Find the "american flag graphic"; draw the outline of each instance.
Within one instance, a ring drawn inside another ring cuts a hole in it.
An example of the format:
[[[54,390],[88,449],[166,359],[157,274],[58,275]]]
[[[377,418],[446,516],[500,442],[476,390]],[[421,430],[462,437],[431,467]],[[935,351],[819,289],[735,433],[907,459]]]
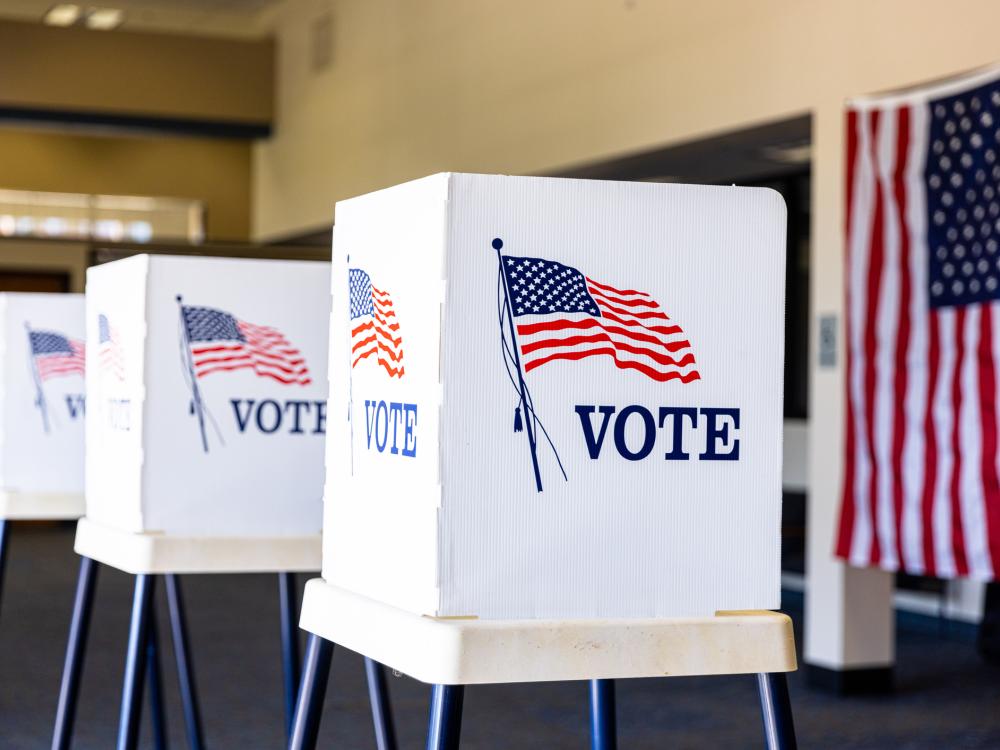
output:
[[[82,341],[70,338],[60,333],[42,330],[29,330],[28,334],[31,353],[39,379],[43,381],[53,378],[74,375],[85,375],[85,345]]]
[[[846,413],[845,470],[837,554],[853,563],[934,576],[994,579],[1000,564],[1000,486],[998,482],[998,357],[1000,346],[1000,75],[996,71],[931,90],[853,103],[847,112]]]
[[[124,360],[119,337],[117,329],[112,326],[105,314],[98,314],[98,358],[100,371],[109,373],[120,381],[124,381]]]
[[[361,361],[374,355],[374,360],[392,377],[401,378],[405,372],[402,341],[398,319],[389,293],[372,285],[369,274],[359,269],[349,269],[350,314],[352,341],[352,369]]]
[[[272,327],[253,324],[240,320],[228,313],[215,308],[181,305],[181,317],[187,344],[191,350],[193,372],[198,379],[213,373],[249,369],[258,376],[272,379],[283,384],[307,385],[312,382],[307,365],[300,351],[291,344],[280,331]]]
[[[512,316],[517,319],[516,332],[525,374],[552,361],[575,361],[594,356],[609,356],[618,368],[636,371],[656,381],[678,380],[687,383],[700,379],[691,345],[680,326],[669,319],[655,299],[645,292],[619,288],[592,280],[576,268],[553,261],[529,257],[500,256]]]

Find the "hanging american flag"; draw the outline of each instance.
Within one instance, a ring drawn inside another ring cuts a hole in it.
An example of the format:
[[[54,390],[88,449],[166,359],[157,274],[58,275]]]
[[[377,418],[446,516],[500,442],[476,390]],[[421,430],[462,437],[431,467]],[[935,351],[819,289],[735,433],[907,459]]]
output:
[[[212,373],[248,369],[253,371],[257,376],[269,378],[284,384],[308,385],[312,382],[307,365],[300,351],[291,344],[280,331],[272,327],[257,325],[240,320],[228,313],[215,308],[181,305],[181,318],[187,345],[191,354],[191,366],[196,377],[200,378]]]
[[[352,340],[352,369],[362,360],[375,355],[375,361],[392,377],[402,377],[405,372],[399,322],[389,293],[374,286],[368,274],[361,269],[349,269],[350,312]]]
[[[837,553],[853,563],[934,576],[994,579],[1000,566],[1000,486],[998,482],[998,359],[1000,344],[1000,75],[996,71],[932,89],[899,96],[853,102],[847,113],[847,172],[846,433],[843,499]]]
[[[517,320],[516,331],[525,374],[552,361],[575,361],[594,356],[609,356],[618,368],[634,370],[658,381],[679,380],[684,384],[700,379],[691,346],[680,326],[673,322],[648,293],[629,289],[621,289],[593,280],[574,267],[539,258],[500,256],[512,315]]]
[[[50,378],[85,374],[85,346],[84,342],[70,338],[60,333],[42,330],[29,330],[28,334],[31,353],[36,371],[40,380],[44,381]]]
[[[119,337],[117,329],[112,326],[105,314],[98,314],[98,360],[101,371],[109,373],[120,381],[124,381],[124,360]]]

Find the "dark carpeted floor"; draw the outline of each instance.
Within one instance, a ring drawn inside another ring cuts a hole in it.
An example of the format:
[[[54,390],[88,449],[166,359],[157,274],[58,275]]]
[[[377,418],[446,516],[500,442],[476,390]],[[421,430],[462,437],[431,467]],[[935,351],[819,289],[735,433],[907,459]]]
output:
[[[912,625],[901,625],[898,641],[897,691],[890,696],[843,699],[808,690],[799,674],[791,676],[791,691],[801,748],[853,748],[905,750],[920,748],[1000,748],[1000,669],[985,665],[976,655],[966,630]],[[185,577],[184,582],[207,744],[215,750],[277,748],[284,746],[276,577],[264,575]],[[19,524],[12,533],[0,623],[0,748],[5,750],[49,748],[78,560],[72,551],[72,528]],[[752,677],[620,681],[618,687],[620,747],[624,748],[750,748],[763,746],[755,683]],[[582,682],[473,687],[466,690],[462,748],[587,748],[587,688]],[[84,672],[74,748],[101,750],[114,747],[133,578],[112,569],[100,569],[89,653]],[[335,654],[321,734],[320,748],[374,748],[362,660],[341,648]],[[401,749],[423,747],[429,688],[405,677],[391,677],[390,687]],[[186,747],[161,589],[157,592],[171,746]],[[788,610],[799,620],[800,611],[792,601]],[[148,726],[144,725],[143,747],[149,747]]]

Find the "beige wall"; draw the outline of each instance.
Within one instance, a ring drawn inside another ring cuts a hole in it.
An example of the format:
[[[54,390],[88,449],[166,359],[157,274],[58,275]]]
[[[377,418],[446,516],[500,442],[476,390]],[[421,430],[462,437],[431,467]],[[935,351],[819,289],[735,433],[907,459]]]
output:
[[[275,137],[256,147],[254,232],[264,238],[329,223],[334,200],[440,170],[540,172],[826,107],[836,110],[845,96],[915,83],[986,63],[1000,55],[993,30],[1000,19],[1000,6],[992,2],[952,2],[945,14],[930,0],[754,0],[706,0],[696,3],[679,0],[429,0],[418,3],[401,0],[288,0],[271,19],[278,36]],[[334,12],[333,63],[325,73],[309,71],[310,24],[324,12]]]
[[[69,192],[157,196],[202,200],[207,206],[207,239],[244,241],[249,237],[250,219],[251,145],[245,141],[217,139],[159,136],[155,137],[86,135],[37,130],[0,129],[0,188]]]
[[[55,28],[36,23],[0,22],[0,107],[8,107],[245,123],[270,123],[272,107],[273,47],[271,40],[239,40],[118,31],[110,33],[79,28]]]
[[[335,200],[441,170],[542,173],[803,113],[813,114],[812,313],[842,313],[843,101],[849,96],[912,85],[991,63],[1000,58],[995,29],[1000,25],[1000,4],[983,0],[954,0],[946,5],[928,0],[701,0],[506,0],[437,0],[418,3],[399,0],[288,0],[271,19],[278,35],[276,136],[254,147],[254,230],[258,237],[278,236],[329,223]],[[811,373],[808,571],[806,658],[814,664],[836,668],[887,664],[892,661],[891,576],[843,567],[831,555],[841,470],[842,372],[838,367]],[[309,23],[332,6],[335,17],[334,64],[320,75],[308,72]]]

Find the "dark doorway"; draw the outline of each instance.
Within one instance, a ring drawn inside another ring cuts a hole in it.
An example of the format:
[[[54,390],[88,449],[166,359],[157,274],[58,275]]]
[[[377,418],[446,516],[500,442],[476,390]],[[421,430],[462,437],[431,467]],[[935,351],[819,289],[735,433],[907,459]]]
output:
[[[67,293],[70,288],[70,274],[65,272],[0,271],[0,292],[36,292]]]

